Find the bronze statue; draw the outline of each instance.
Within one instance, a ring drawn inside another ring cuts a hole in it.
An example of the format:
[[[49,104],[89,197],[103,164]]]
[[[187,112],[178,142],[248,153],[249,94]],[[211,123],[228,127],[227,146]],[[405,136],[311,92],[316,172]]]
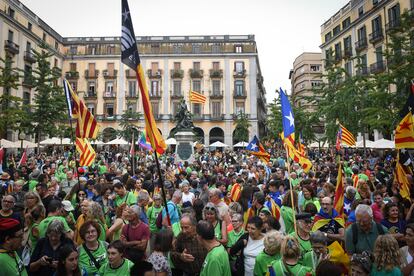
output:
[[[188,110],[185,100],[182,100],[179,105],[179,107],[176,114],[174,118],[176,122],[177,122],[176,127],[177,130],[182,129],[193,129],[194,127],[192,120],[192,115]]]

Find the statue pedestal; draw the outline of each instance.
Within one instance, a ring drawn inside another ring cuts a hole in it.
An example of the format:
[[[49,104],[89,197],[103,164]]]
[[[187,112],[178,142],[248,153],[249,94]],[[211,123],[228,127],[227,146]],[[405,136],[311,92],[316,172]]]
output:
[[[176,162],[182,162],[186,161],[191,164],[194,160],[194,149],[193,145],[194,141],[194,135],[191,129],[181,129],[175,134],[175,138],[177,142],[176,149],[175,154],[176,152]]]

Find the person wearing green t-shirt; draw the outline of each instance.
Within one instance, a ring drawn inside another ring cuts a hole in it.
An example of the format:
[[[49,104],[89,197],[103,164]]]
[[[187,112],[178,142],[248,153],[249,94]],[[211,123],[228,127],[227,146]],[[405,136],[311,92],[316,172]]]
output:
[[[243,222],[243,217],[241,214],[237,213],[236,213],[232,215],[231,220],[233,228],[228,234],[228,240],[226,246],[228,249],[232,247],[237,241],[245,232],[243,226],[244,220]]]
[[[100,268],[106,265],[108,261],[106,249],[107,243],[103,241],[99,241],[98,238],[100,234],[101,229],[99,225],[96,221],[88,220],[79,228],[80,236],[84,242],[81,246],[78,247],[79,257],[79,266],[82,272],[82,275],[86,275],[91,276],[96,274]]]
[[[312,226],[312,223],[311,214],[307,213],[301,213],[296,215],[297,227],[297,232],[294,232],[290,234],[292,236],[296,238],[299,243],[300,247],[300,257],[299,262],[302,263],[304,255],[312,250],[312,248],[310,240],[310,234]]]
[[[62,212],[61,210],[63,207],[62,203],[58,200],[53,200],[49,203],[48,210],[49,212],[47,217],[40,222],[38,226],[39,234],[39,238],[41,238],[45,237],[46,231],[49,225],[53,220],[57,220],[62,221],[65,231],[66,235],[69,239],[73,239],[73,232],[67,223],[65,218],[61,216]]]
[[[23,263],[16,252],[16,250],[20,249],[23,237],[23,231],[19,221],[11,218],[0,218],[0,261],[1,265],[0,276],[18,275],[23,276],[28,276],[27,272]]]
[[[153,197],[154,202],[153,206],[149,207],[147,211],[147,215],[149,228],[151,233],[150,242],[150,251],[151,253],[154,246],[154,244],[155,234],[161,230],[157,227],[156,223],[159,213],[162,212],[163,206],[162,208],[161,202],[162,204],[162,199],[160,195],[156,193]]]
[[[272,262],[271,265],[275,275],[287,275],[304,276],[308,273],[312,273],[312,269],[303,265],[299,263],[300,253],[300,246],[296,238],[291,236],[286,236],[282,242],[281,249],[281,259]]]
[[[320,262],[321,261],[329,258],[329,251],[327,245],[328,240],[325,234],[319,230],[318,230],[310,234],[310,239],[312,247],[312,250],[306,253],[303,258],[302,265],[304,265],[313,269],[313,271],[316,271],[316,268]]]
[[[295,231],[294,224],[294,213],[295,213],[291,206],[292,206],[291,199],[291,193],[293,193],[294,202],[293,206],[298,206],[297,203],[297,198],[298,200],[297,193],[294,191],[287,191],[283,199],[282,203],[281,212],[281,216],[285,225],[285,232],[286,234],[290,234],[294,232]]]
[[[268,271],[268,267],[272,262],[281,258],[280,252],[281,246],[281,242],[283,239],[283,235],[281,232],[273,230],[274,231],[267,232],[265,236],[263,241],[264,247],[263,251],[259,253],[256,258],[253,274],[256,276],[265,276]]]
[[[114,201],[114,203],[115,209],[123,204],[126,204],[128,207],[137,203],[137,199],[134,195],[133,192],[128,192],[125,188],[122,183],[118,182],[113,185],[114,189],[114,191],[116,194]]]
[[[130,271],[133,265],[131,261],[125,258],[124,259],[124,254],[125,248],[123,244],[120,240],[115,240],[109,244],[107,252],[108,256],[108,262],[104,265],[100,267],[99,272],[99,276],[111,276],[126,275],[130,275]]]
[[[202,266],[200,276],[220,275],[223,276],[231,276],[231,272],[228,255],[223,245],[218,242],[215,237],[214,228],[210,222],[206,221],[200,221],[197,225],[196,230],[199,239],[204,248],[208,251],[207,255]]]

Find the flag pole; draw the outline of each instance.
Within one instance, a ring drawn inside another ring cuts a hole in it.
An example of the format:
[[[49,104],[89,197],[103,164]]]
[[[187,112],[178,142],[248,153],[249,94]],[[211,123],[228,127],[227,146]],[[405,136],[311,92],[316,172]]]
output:
[[[132,172],[132,176],[136,175],[135,174],[135,144],[134,129],[132,129],[132,140],[130,153],[131,153]]]
[[[293,213],[293,219],[295,232],[297,233],[296,212],[296,211],[294,203],[294,199],[293,188],[290,176],[291,172],[290,171],[290,167],[289,156],[287,146],[287,145],[284,141],[284,145],[286,154],[286,160],[288,172],[288,177],[290,189],[291,205]]]
[[[158,183],[160,184],[164,202],[166,213],[167,218],[168,226],[171,226],[171,221],[168,209],[164,184],[158,158],[156,150],[154,150],[155,159],[158,172],[159,178],[159,179]]]
[[[76,137],[74,137],[73,133],[73,129],[72,120],[69,116],[69,122],[70,124],[72,145],[75,159],[75,171],[77,176],[78,184],[80,183],[80,180],[78,168],[77,154],[76,145]],[[69,162],[70,164],[70,159]]]

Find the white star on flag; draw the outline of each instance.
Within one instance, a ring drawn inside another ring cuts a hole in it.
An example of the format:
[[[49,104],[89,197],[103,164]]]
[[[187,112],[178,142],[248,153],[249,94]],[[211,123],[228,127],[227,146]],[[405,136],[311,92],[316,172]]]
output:
[[[251,147],[252,150],[255,150],[257,147],[257,145],[253,143]]]
[[[130,12],[126,10],[122,13],[123,17],[123,21],[126,21],[128,17],[128,15]]]
[[[344,209],[347,213],[348,212],[351,210],[351,204],[347,203],[344,203]]]
[[[291,111],[289,114],[289,116],[285,116],[286,119],[289,120],[290,124],[290,126],[294,126],[294,119]]]

